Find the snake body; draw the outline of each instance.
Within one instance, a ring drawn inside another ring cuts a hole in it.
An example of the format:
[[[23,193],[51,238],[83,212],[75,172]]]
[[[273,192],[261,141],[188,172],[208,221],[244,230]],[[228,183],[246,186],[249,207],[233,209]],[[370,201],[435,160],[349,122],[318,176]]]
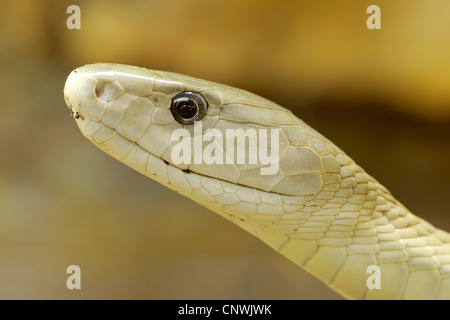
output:
[[[322,280],[325,284],[345,297],[353,299],[450,299],[450,234],[435,227],[413,214],[392,196],[390,192],[367,173],[339,148],[288,110],[266,99],[243,90],[174,73],[150,70],[131,66],[101,63],[83,66],[73,71],[67,79],[64,91],[65,102],[76,116],[76,121],[83,135],[106,153],[152,179],[206,207],[246,230],[295,263]],[[178,142],[170,140],[173,130],[184,128],[194,135],[194,126],[177,123],[171,113],[171,100],[181,92],[199,92],[209,104],[202,122],[202,133],[213,128],[225,133],[226,128],[276,129],[279,134],[278,173],[270,175],[260,175],[261,164],[174,164],[171,158],[171,151]],[[368,278],[378,270],[378,287],[370,287]]]

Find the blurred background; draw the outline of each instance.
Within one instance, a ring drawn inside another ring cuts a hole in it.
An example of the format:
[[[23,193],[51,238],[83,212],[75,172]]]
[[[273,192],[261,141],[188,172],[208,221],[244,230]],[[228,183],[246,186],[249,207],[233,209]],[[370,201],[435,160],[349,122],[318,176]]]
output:
[[[336,293],[255,238],[213,213],[141,175],[103,153],[81,135],[64,102],[62,92],[66,76],[76,67],[93,62],[114,62],[182,73],[252,91],[287,107],[349,154],[357,163],[382,183],[414,213],[449,232],[450,152],[450,2],[446,0],[386,1],[285,1],[241,0],[211,1],[205,0],[97,1],[3,0],[0,6],[0,299],[288,299],[340,299]],[[81,290],[68,291],[66,269],[71,263],[81,267]],[[68,30],[66,9],[71,3],[81,7],[81,30]],[[381,30],[368,30],[366,8],[374,3],[381,7]]]

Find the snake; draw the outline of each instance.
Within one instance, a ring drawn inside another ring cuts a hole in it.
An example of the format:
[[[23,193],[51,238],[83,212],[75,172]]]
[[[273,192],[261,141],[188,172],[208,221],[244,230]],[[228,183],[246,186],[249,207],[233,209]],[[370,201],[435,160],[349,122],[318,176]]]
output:
[[[348,299],[450,299],[450,234],[437,228],[409,211],[382,185],[359,166],[342,150],[287,109],[262,97],[241,89],[180,74],[114,63],[94,63],[77,68],[70,73],[64,86],[64,98],[82,134],[101,150],[137,171],[218,214],[255,236],[272,248],[319,279],[331,289]],[[220,136],[225,137],[227,130],[239,131],[244,134],[244,142],[250,141],[249,132],[275,133],[270,140],[259,138],[256,142],[276,155],[272,163],[247,161],[253,153],[244,143],[244,161],[234,161],[237,155],[227,149]],[[183,141],[185,146],[214,149],[208,155],[231,155],[231,160],[225,163],[218,161],[195,161],[194,155],[182,148],[184,161],[174,160],[174,152]],[[270,174],[263,174],[262,168],[276,167]],[[178,129],[183,134],[176,140],[173,135]]]

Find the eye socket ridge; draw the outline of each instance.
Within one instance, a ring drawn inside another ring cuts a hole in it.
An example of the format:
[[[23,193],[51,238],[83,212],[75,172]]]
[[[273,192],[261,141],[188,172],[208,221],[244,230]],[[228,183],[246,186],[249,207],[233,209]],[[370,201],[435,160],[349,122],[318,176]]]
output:
[[[193,92],[181,92],[175,96],[172,100],[171,107],[171,112],[175,120],[180,123],[186,125],[194,124],[194,121],[200,121],[206,114],[208,106],[206,99],[199,93]]]

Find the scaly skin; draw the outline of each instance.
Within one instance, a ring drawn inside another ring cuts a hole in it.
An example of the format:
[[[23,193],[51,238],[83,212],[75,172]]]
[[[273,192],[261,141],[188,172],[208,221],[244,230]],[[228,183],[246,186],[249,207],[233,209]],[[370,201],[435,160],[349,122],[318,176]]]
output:
[[[414,215],[393,197],[390,192],[369,175],[339,148],[286,109],[270,101],[242,90],[182,75],[115,64],[94,64],[78,68],[69,75],[64,91],[65,100],[76,116],[76,121],[83,135],[108,154],[154,180],[210,209],[256,236],[273,248],[326,283],[331,288],[345,297],[353,299],[450,299],[450,234],[435,228],[429,223]],[[273,175],[260,175],[262,165],[236,164],[174,164],[170,154],[177,141],[171,141],[172,131],[183,127],[193,134],[193,125],[184,126],[174,120],[170,110],[171,100],[175,95],[184,91],[200,92],[206,99],[209,106],[202,123],[203,132],[211,128],[219,129],[225,137],[225,129],[274,129],[279,131],[279,171]],[[382,289],[369,289],[366,282],[372,273],[367,267],[378,266]]]

